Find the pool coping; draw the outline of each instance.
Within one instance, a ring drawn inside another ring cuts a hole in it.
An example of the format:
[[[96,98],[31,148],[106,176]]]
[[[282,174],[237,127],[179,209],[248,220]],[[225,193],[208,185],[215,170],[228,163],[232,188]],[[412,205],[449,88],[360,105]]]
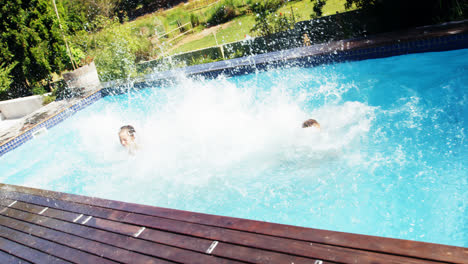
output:
[[[7,253],[20,258],[25,257],[34,250],[39,249],[52,257],[62,258],[74,262],[101,262],[107,259],[125,263],[129,262],[168,263],[166,261],[182,263],[340,263],[465,263],[468,256],[468,248],[424,242],[311,228],[179,210],[58,192],[0,183],[0,230],[7,231],[1,236],[9,239],[0,246],[23,244],[22,250]],[[61,254],[61,252],[77,252],[81,252],[81,256],[74,254]],[[57,245],[65,246],[67,250],[56,250]]]
[[[23,124],[5,134],[0,136],[0,157],[30,140],[34,137],[34,133],[43,128],[49,129],[85,107],[90,105],[105,96],[125,93],[131,90],[146,87],[150,85],[158,86],[175,79],[182,74],[188,77],[196,77],[215,78],[221,75],[230,76],[241,75],[278,67],[311,67],[323,64],[379,58],[415,53],[441,51],[468,48],[468,20],[459,21],[410,29],[402,31],[384,33],[370,36],[365,38],[342,40],[256,55],[194,66],[147,75],[142,78],[131,79],[131,85],[123,81],[114,81],[103,83],[100,89],[87,94],[83,97],[54,103],[59,106],[54,109],[53,114],[41,114],[42,108],[23,119]],[[32,118],[36,120],[32,126],[28,120]]]
[[[7,132],[0,136],[0,157],[6,153],[20,146],[35,137],[36,133],[39,134],[41,129],[45,128],[49,129],[73,115],[87,106],[102,98],[101,89],[92,91],[82,96],[75,98],[52,103],[43,107],[36,111],[18,120],[19,123],[4,131]],[[16,132],[16,135],[11,136],[11,134]]]
[[[229,76],[242,75],[271,68],[286,66],[311,67],[331,63],[379,58],[416,53],[436,51],[444,51],[464,48],[468,48],[468,20],[463,20],[435,25],[419,27],[401,31],[382,33],[360,38],[341,40],[278,51],[221,61],[198,65],[189,66],[182,68],[149,74],[142,77],[133,79],[133,87],[162,84],[167,80],[176,79],[181,73],[188,77],[194,77],[201,76],[209,78],[215,78],[221,75]],[[104,95],[118,93],[123,89],[115,88],[121,86],[122,80],[103,83]],[[127,86],[123,91],[129,90]]]

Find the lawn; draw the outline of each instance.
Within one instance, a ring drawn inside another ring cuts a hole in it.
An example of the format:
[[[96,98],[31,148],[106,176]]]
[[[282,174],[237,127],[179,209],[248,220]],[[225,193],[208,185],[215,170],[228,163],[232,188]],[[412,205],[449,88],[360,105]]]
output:
[[[228,43],[238,41],[244,39],[247,35],[251,35],[250,29],[252,28],[255,22],[253,15],[243,15],[233,20],[229,27],[220,30],[215,33],[219,44],[224,43]],[[313,2],[309,0],[302,0],[300,1],[291,1],[277,11],[278,13],[282,13],[289,16],[293,11],[296,22],[300,21],[309,20],[311,19],[312,10],[313,6]],[[209,47],[217,45],[216,44],[213,34],[211,34],[201,39],[195,40],[189,43],[187,43],[171,51],[169,54],[176,54]],[[347,11],[344,6],[345,0],[328,0],[323,9],[323,15],[329,15]]]
[[[140,17],[135,20],[123,24],[122,27],[126,28],[131,30],[132,35],[145,38],[152,41],[153,49],[157,53],[159,50],[160,42],[157,37],[169,32],[165,39],[173,38],[181,33],[177,28],[179,24],[185,24],[191,22],[191,15],[197,17],[200,23],[204,23],[213,13],[216,8],[223,1],[209,0],[198,0],[196,1],[190,1],[186,4],[182,3],[175,7],[164,11],[159,11]],[[217,45],[213,33],[208,34],[200,38],[193,36],[205,29],[202,25],[196,27],[188,34],[184,35],[165,45],[165,50],[170,55],[176,54],[209,47]],[[237,41],[245,39],[249,35],[253,34],[249,31],[255,23],[254,15],[250,14],[244,14],[230,21],[228,25],[213,31],[215,32],[218,44],[223,44]],[[298,0],[288,2],[276,12],[289,16],[293,11],[296,22],[311,19],[312,10],[314,2],[308,0]],[[323,15],[329,15],[346,11],[344,7],[345,0],[328,0],[323,9]],[[239,13],[245,13],[247,0],[233,0]],[[183,39],[192,40],[175,48],[170,49]]]
[[[228,27],[224,29],[220,29],[216,31],[216,38],[219,44],[223,44],[238,41],[244,39],[248,35],[255,22],[253,16],[243,16],[234,18]],[[216,45],[216,41],[213,34],[210,34],[202,38],[192,41],[181,46],[171,51],[170,54],[176,54],[209,47]]]
[[[309,0],[303,0],[299,1],[290,1],[276,12],[285,14],[289,16],[293,11],[296,22],[300,21],[309,20],[311,19],[311,15],[313,12],[313,7],[314,3]],[[343,12],[347,11],[344,6],[346,0],[328,0],[322,10],[324,16],[335,14],[338,12]],[[292,7],[292,12],[291,10]]]

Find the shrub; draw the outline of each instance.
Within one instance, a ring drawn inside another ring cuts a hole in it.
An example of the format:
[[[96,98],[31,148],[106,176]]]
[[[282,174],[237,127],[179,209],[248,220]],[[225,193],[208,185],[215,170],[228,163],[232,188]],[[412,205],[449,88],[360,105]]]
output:
[[[34,86],[32,90],[33,94],[37,95],[41,95],[46,93],[47,92],[43,86],[39,84],[38,84]]]
[[[113,42],[107,44],[109,45],[103,49],[97,55],[95,59],[96,67],[101,81],[108,81],[118,79],[123,79],[131,77],[136,74],[135,61],[135,55],[130,50],[128,41],[124,39],[117,39]]]
[[[81,36],[76,42],[81,41],[77,45],[88,49],[88,54],[94,59],[99,76],[101,81],[108,81],[116,79],[125,79],[136,75],[136,62],[143,60],[149,59],[152,51],[151,43],[149,39],[139,34],[132,34],[132,28],[130,24],[121,25],[116,19],[112,23],[108,22],[103,30],[95,34]]]
[[[199,25],[200,23],[199,17],[196,15],[192,13],[190,16],[190,21],[193,27],[195,27]]]
[[[264,1],[258,0],[254,0],[249,2],[250,9],[255,13],[255,23],[251,30],[251,32],[255,33],[260,36],[266,36],[282,31],[290,29],[294,26],[294,20],[292,16],[289,18],[285,16],[279,15],[275,13],[285,2],[281,0],[268,0]]]
[[[5,65],[5,63],[0,64],[0,93],[6,93],[9,89],[12,82],[12,77],[10,74],[11,70],[16,66],[17,62],[14,63],[10,65]]]
[[[47,95],[49,96],[44,96],[43,99],[43,105],[46,105],[55,101],[58,98],[54,95]]]
[[[311,18],[315,18],[320,17],[323,15],[323,10],[322,12],[324,5],[325,7],[326,1],[327,0],[312,0],[310,1],[314,2],[313,10],[314,12],[311,16]]]
[[[257,14],[270,14],[276,12],[280,7],[284,5],[285,1],[283,0],[250,0],[248,3],[249,7],[252,11],[253,12]]]
[[[216,7],[214,12],[207,21],[207,26],[213,26],[228,22],[234,18],[239,15],[232,1],[225,1]]]

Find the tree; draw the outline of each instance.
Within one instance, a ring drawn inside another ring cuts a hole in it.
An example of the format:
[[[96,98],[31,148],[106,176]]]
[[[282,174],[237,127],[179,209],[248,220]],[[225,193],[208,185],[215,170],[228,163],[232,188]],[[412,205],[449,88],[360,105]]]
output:
[[[313,11],[314,11],[313,17],[321,17],[323,15],[323,11],[322,10],[325,4],[326,4],[326,0],[313,0],[311,1],[315,2],[313,7]]]
[[[28,95],[32,93],[34,87],[41,86],[41,81],[50,78],[51,72],[58,72],[66,68],[71,66],[68,58],[55,14],[50,0],[32,0],[28,1],[14,0],[10,0],[5,4],[0,7],[0,42],[1,43],[0,61],[12,68],[10,72],[13,82],[10,89],[8,97],[14,97]]]
[[[0,63],[0,100],[8,98],[8,94],[12,81],[10,73],[12,69],[16,66],[17,62],[12,63],[14,64],[7,65],[4,63]]]
[[[249,7],[255,15],[255,23],[250,32],[254,32],[261,36],[268,36],[274,33],[281,31],[286,30],[290,28],[292,23],[286,16],[277,16],[276,11],[284,4],[284,0],[254,0],[250,2]]]

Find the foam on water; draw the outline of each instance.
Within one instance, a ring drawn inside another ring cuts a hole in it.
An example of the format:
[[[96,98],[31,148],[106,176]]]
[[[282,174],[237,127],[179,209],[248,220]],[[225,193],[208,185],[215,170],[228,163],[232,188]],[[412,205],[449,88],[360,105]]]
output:
[[[107,173],[116,184],[130,176],[149,181],[160,181],[165,180],[175,183],[194,185],[204,185],[213,177],[220,174],[230,174],[232,169],[240,164],[249,164],[250,173],[261,173],[264,166],[269,167],[275,166],[289,155],[298,155],[297,151],[314,156],[312,163],[320,163],[348,146],[356,144],[369,129],[373,116],[373,108],[358,102],[349,102],[339,105],[329,105],[315,109],[310,112],[304,110],[297,95],[293,95],[282,83],[266,91],[254,86],[240,87],[224,78],[213,80],[196,80],[180,78],[174,87],[143,91],[144,96],[138,97],[123,95],[124,100],[128,100],[128,106],[122,107],[120,98],[109,98],[110,103],[87,119],[73,124],[72,129],[78,131],[78,152],[85,152],[91,155],[90,159],[112,164],[113,173]],[[138,141],[142,148],[136,157],[129,157],[122,148],[118,146],[116,129],[123,124],[132,124],[136,128]],[[321,118],[322,130],[319,134],[312,129],[301,129],[302,122],[312,116],[334,116],[338,118]],[[104,194],[114,189],[107,179],[95,185],[98,192]]]
[[[170,85],[149,88],[120,95],[106,97],[50,130],[47,134],[0,158],[1,173],[0,181],[10,183],[152,205],[326,229],[468,246],[466,210],[468,198],[466,122],[467,110],[466,83],[468,50],[422,54],[308,68],[278,69],[230,78],[220,77],[214,80],[180,77]],[[120,126],[130,124],[136,128],[138,144],[142,147],[135,156],[130,155],[120,146],[117,134]],[[302,122],[310,118],[318,119],[322,131],[301,128]],[[444,67],[438,66],[445,61],[451,61]]]

